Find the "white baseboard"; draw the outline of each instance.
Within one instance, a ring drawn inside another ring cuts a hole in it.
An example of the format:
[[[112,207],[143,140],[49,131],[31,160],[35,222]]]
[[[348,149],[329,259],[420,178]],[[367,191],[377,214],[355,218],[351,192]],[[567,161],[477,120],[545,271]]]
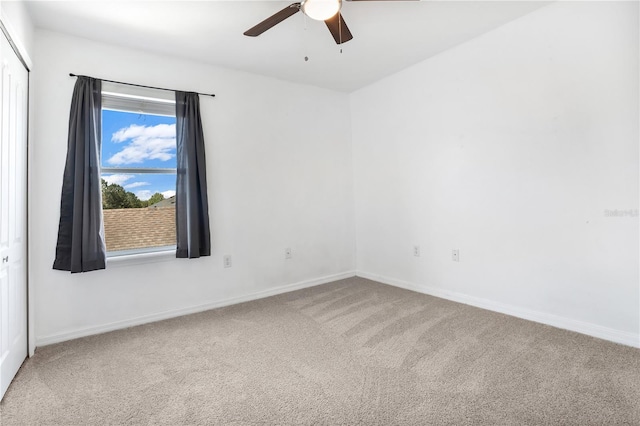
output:
[[[356,276],[355,271],[348,271],[341,273],[322,277],[281,286],[241,296],[173,310],[166,311],[101,325],[83,328],[46,336],[38,336],[36,339],[36,346],[44,346],[69,340],[108,332],[116,330],[186,315],[205,311],[217,308],[246,302],[323,284]]]
[[[575,332],[634,347],[640,348],[640,335],[609,328],[586,322],[528,309],[493,301],[433,287],[420,285],[405,281],[369,273],[357,270],[356,275],[360,277],[401,288],[489,310]]]

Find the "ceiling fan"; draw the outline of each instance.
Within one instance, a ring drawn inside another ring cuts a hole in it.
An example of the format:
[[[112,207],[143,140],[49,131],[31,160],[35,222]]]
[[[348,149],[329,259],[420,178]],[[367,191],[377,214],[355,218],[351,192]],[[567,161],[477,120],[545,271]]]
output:
[[[244,35],[254,37],[258,36],[301,10],[307,16],[315,20],[324,21],[337,44],[342,44],[352,39],[353,37],[340,12],[342,4],[342,0],[302,0],[302,1],[294,3],[281,10],[243,33]],[[348,0],[351,1],[368,1],[366,0]]]

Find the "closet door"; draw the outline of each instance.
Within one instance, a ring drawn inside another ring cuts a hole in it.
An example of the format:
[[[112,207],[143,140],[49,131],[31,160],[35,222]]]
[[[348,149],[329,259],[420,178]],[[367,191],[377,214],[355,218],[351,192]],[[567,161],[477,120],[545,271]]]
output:
[[[27,355],[27,231],[26,226],[27,210],[27,122],[28,72],[18,58],[5,36],[0,32],[0,157],[0,399],[3,397],[8,387]]]

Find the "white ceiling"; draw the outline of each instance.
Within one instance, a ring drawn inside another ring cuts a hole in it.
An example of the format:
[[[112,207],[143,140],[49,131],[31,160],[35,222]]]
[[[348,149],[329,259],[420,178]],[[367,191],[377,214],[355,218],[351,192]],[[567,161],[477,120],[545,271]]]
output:
[[[343,2],[342,14],[355,38],[341,46],[336,45],[323,22],[314,21],[298,13],[256,38],[243,36],[243,32],[294,1],[79,1],[28,1],[27,6],[36,27],[105,42],[127,46],[311,85],[348,92],[362,87],[524,15],[546,4],[539,1],[399,1]]]

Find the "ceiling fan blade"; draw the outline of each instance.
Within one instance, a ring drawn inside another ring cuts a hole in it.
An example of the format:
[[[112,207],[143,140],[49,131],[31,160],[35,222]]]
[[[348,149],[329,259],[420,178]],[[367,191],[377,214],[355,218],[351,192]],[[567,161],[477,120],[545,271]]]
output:
[[[244,35],[254,37],[258,36],[264,32],[288,18],[296,13],[300,11],[300,7],[301,3],[297,2],[292,4],[266,19],[248,30],[244,32]]]
[[[327,27],[331,33],[334,39],[337,44],[341,44],[353,39],[353,37],[342,16],[339,11],[337,14],[327,20],[324,21]]]

